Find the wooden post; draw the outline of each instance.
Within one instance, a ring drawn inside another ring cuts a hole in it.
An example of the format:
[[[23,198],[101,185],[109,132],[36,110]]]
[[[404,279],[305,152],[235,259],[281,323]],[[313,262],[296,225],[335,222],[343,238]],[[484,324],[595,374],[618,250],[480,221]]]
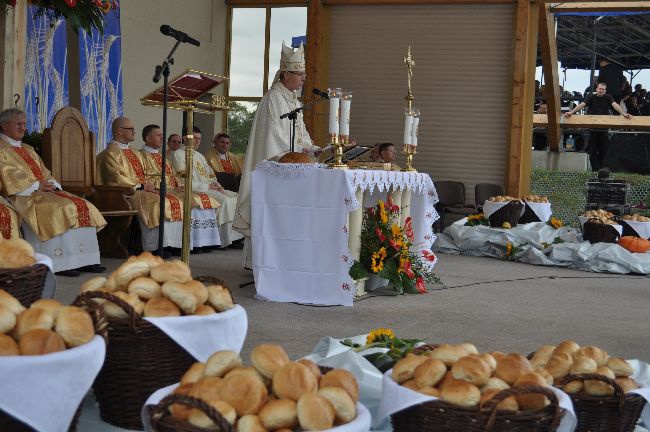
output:
[[[554,19],[549,5],[540,4],[539,9],[539,32],[542,61],[545,80],[545,95],[547,107],[548,121],[548,141],[551,151],[557,152],[559,148],[561,134],[560,121],[561,112],[560,99],[561,98],[559,84],[557,53],[557,44],[555,36],[555,30]]]
[[[16,107],[23,110],[25,106],[25,66],[26,54],[27,2],[18,2],[14,8],[2,7],[6,10],[0,12],[0,19],[3,23],[0,27],[0,38],[2,38],[2,54],[4,63],[1,69],[2,73],[1,86],[1,97],[3,109],[13,107],[15,102],[14,95],[16,94],[20,96],[20,100]]]
[[[69,102],[69,106],[70,106],[82,111],[81,100],[81,92],[80,87],[81,83],[80,66],[80,57],[79,38],[82,36],[75,31],[69,21],[70,20],[66,20],[66,34],[68,82]]]
[[[330,31],[329,24],[329,11],[323,5],[321,0],[311,0],[308,5],[307,20],[306,72],[307,76],[304,88],[308,90],[305,95],[305,103],[312,100],[316,97],[311,93],[311,89],[317,88],[325,91],[328,80],[328,66],[329,62],[328,41],[327,35]],[[327,112],[328,104],[320,103],[304,113],[304,121],[308,131],[315,143],[322,146],[327,144]]]
[[[506,182],[507,193],[512,196],[520,196],[526,194],[530,187],[531,158],[534,92],[534,78],[536,63],[539,7],[528,0],[517,0],[515,11],[514,34],[514,65],[513,69],[511,126],[509,137]]]

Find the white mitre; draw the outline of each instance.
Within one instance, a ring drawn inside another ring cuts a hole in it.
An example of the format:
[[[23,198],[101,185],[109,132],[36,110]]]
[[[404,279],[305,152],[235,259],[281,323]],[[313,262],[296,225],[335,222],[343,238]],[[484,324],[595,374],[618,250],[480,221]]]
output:
[[[297,72],[305,72],[304,47],[302,43],[297,50],[294,51],[292,47],[285,45],[283,40],[282,46],[280,64],[280,68],[275,75],[274,82],[279,81],[280,72],[286,71]]]

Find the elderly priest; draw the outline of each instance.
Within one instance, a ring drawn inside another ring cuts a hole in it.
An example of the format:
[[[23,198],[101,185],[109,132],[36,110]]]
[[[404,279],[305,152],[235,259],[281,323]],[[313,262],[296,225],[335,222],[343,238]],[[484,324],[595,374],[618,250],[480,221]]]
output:
[[[106,222],[96,207],[84,199],[63,191],[60,184],[56,181],[32,147],[21,142],[26,130],[26,117],[24,112],[16,109],[8,109],[0,113],[0,180],[3,196],[9,199],[22,219],[25,238],[34,247],[35,251],[49,256],[53,262],[54,271],[65,276],[79,276],[79,271],[100,272],[105,270],[100,264],[99,250],[96,232],[105,226]]]

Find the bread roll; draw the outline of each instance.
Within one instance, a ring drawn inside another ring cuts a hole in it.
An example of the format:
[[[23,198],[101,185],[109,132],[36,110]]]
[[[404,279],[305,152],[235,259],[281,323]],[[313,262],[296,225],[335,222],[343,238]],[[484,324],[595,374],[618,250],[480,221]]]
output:
[[[414,391],[418,391],[418,387],[414,379],[412,379],[407,381],[406,381],[401,384],[402,386],[410,389]]]
[[[269,432],[263,425],[261,420],[259,416],[255,415],[245,415],[240,418],[237,422],[236,432]]]
[[[129,260],[120,265],[114,273],[117,285],[121,287],[128,287],[131,281],[140,277],[148,276],[150,271],[149,265],[146,262],[137,260]]]
[[[210,315],[217,313],[215,309],[208,305],[202,304],[199,304],[194,312],[194,315],[199,315],[203,316]]]
[[[483,353],[478,356],[479,357],[489,365],[491,370],[492,374],[496,368],[497,363],[496,360],[491,354],[487,353]]]
[[[553,377],[556,381],[560,380],[569,373],[569,371],[573,363],[573,359],[568,353],[564,352],[560,352],[553,355],[546,364],[545,368]]]
[[[183,285],[195,296],[197,300],[197,304],[200,305],[206,303],[208,299],[208,291],[205,285],[199,281],[191,280],[184,283]]]
[[[13,239],[9,240],[0,241],[0,268],[16,268],[29,266],[33,265],[36,261],[34,257],[34,251],[31,245],[26,241],[22,239]]]
[[[30,308],[38,308],[43,309],[51,313],[55,320],[57,317],[60,310],[64,305],[58,301],[53,299],[40,299],[31,304]]]
[[[610,385],[602,381],[596,380],[584,380],[584,387],[585,393],[595,396],[609,396],[614,394],[614,388]]]
[[[13,338],[7,335],[0,334],[0,356],[15,356],[20,355],[20,350],[18,345]]]
[[[573,353],[573,358],[577,360],[577,359],[585,357],[593,359],[596,362],[597,366],[603,366],[607,363],[608,357],[608,353],[604,350],[598,347],[594,346],[587,346],[581,348],[577,351]]]
[[[232,297],[230,293],[227,289],[220,285],[210,285],[206,288],[208,291],[208,302],[213,308],[219,312],[223,312],[230,309],[234,307],[234,303]]]
[[[420,393],[425,395],[434,397],[439,398],[441,393],[439,389],[434,387],[421,387],[416,389],[416,391]]]
[[[224,350],[213,353],[207,360],[203,371],[203,375],[206,376],[223,377],[228,372],[234,368],[242,365],[242,361],[238,353],[230,350]]]
[[[568,354],[572,356],[574,352],[579,351],[580,347],[576,342],[568,340],[561,342],[555,349],[552,354],[553,355],[560,353],[564,353]]]
[[[610,357],[605,365],[618,377],[626,377],[631,376],[634,372],[633,368],[627,363],[627,361],[621,358],[614,357]]]
[[[107,278],[103,276],[99,276],[90,279],[86,281],[81,285],[80,292],[82,293],[90,291],[109,291],[106,287],[107,282]]]
[[[498,410],[513,411],[519,411],[519,406],[517,400],[514,396],[509,396],[498,403],[497,408]],[[496,389],[490,389],[481,395],[480,404],[482,409],[487,403],[490,400],[497,394],[502,390]]]
[[[232,375],[243,374],[249,375],[253,376],[257,378],[266,386],[270,385],[270,380],[269,380],[258,372],[254,367],[249,367],[239,366],[232,369],[223,376],[228,377]]]
[[[464,352],[466,356],[469,355],[477,355],[480,353],[479,352],[475,345],[470,343],[465,342],[458,345],[457,346],[458,349]]]
[[[605,366],[602,366],[597,368],[596,372],[597,374],[605,376],[611,379],[615,379],[616,377],[614,372],[609,368]]]
[[[17,321],[16,316],[8,307],[1,303],[0,304],[0,334],[8,333],[13,330],[15,326]]]
[[[550,386],[552,386],[554,382],[554,379],[552,375],[544,368],[539,368],[534,370],[537,373],[545,379],[547,384]]]
[[[171,300],[186,314],[193,314],[199,304],[191,289],[185,287],[182,283],[174,282],[165,282],[162,286],[162,291],[163,295]]]
[[[292,430],[298,425],[297,408],[297,404],[295,401],[288,399],[279,399],[277,400],[270,401],[259,411],[259,418],[262,424],[265,429],[274,431],[281,428],[288,428]]]
[[[201,362],[196,362],[185,372],[180,381],[181,385],[186,384],[192,384],[197,382],[203,377],[203,373],[205,366],[205,364]]]
[[[64,340],[56,333],[50,330],[40,328],[36,328],[25,333],[19,341],[19,348],[22,355],[42,355],[66,350]]]
[[[117,291],[124,290],[126,287],[118,285],[116,275],[116,273],[111,273],[107,279],[103,289],[107,291],[112,293]]]
[[[174,282],[182,284],[192,279],[190,268],[183,261],[176,260],[164,262],[150,270],[150,275],[153,279],[162,284],[166,282]]]
[[[595,373],[598,367],[596,363],[592,358],[586,357],[578,357],[574,361],[570,368],[569,373],[572,374],[582,374]]]
[[[303,394],[310,393],[316,393],[318,387],[318,383],[309,368],[300,363],[290,362],[278,369],[273,376],[272,383],[273,392],[281,399],[289,399],[297,401],[301,398]]]
[[[531,365],[533,368],[544,367],[546,363],[551,357],[553,352],[557,347],[553,345],[543,345],[535,351],[534,355],[530,360]]]
[[[506,355],[505,353],[498,351],[493,351],[489,353],[497,362]]]
[[[56,321],[55,330],[63,339],[67,347],[71,348],[82,345],[90,341],[94,337],[95,333],[93,322],[87,311],[77,306],[65,306],[60,309]]]
[[[188,420],[190,424],[201,428],[214,430],[216,426],[214,422],[201,410],[194,408],[190,411]],[[218,411],[225,420],[232,425],[236,422],[237,415],[233,407],[223,400],[210,400],[212,401],[207,401],[214,409]]]
[[[525,394],[523,395],[517,395],[516,398],[520,409],[525,410],[540,410],[550,403],[544,395],[536,394]],[[548,385],[545,378],[535,372],[528,372],[521,375],[514,384],[514,387],[525,385],[535,385],[543,387],[547,387]]]
[[[636,382],[636,381],[630,378],[616,378],[615,380],[617,384],[621,387],[624,393],[626,393],[632,390],[639,388],[639,386]]]
[[[149,300],[161,296],[161,287],[159,283],[152,279],[148,277],[139,277],[132,280],[129,284],[127,290],[128,292],[136,295],[142,300]]]
[[[451,368],[452,375],[455,379],[467,381],[478,386],[484,385],[490,377],[492,371],[489,365],[478,356],[474,355],[468,355],[458,360]]]
[[[474,385],[465,381],[457,380],[451,380],[441,387],[440,398],[448,402],[459,406],[470,407],[476,406],[480,402],[481,396],[480,390]]]
[[[164,261],[160,256],[153,255],[150,251],[145,251],[138,255],[136,259],[138,260],[138,261],[146,263],[149,267],[151,269],[165,262]]]
[[[345,390],[350,396],[355,404],[358,402],[359,396],[359,390],[357,381],[352,373],[344,369],[333,369],[322,376],[320,383],[320,387],[339,387]]]
[[[346,391],[337,387],[322,387],[316,394],[328,400],[334,408],[335,412],[335,424],[344,424],[356,419],[356,406],[352,399]]]
[[[441,344],[430,352],[426,353],[428,357],[442,361],[446,366],[451,366],[462,357],[468,355],[467,348],[458,346],[454,346],[447,344]]]
[[[173,404],[169,406],[169,410],[173,417],[179,420],[183,421],[187,421],[189,417],[192,407],[182,404]],[[189,393],[193,385],[192,383],[188,383],[184,384],[181,384],[171,393],[185,396],[189,395]]]
[[[166,297],[161,296],[159,297],[155,297],[146,302],[144,309],[144,317],[176,317],[181,316],[181,311],[177,305]]]
[[[3,289],[0,289],[0,304],[5,306],[16,315],[20,315],[19,314],[26,309],[18,300],[9,293]]]
[[[256,346],[251,353],[251,361],[256,369],[265,377],[271,379],[275,371],[290,361],[287,354],[281,346],[273,344],[261,344]]]
[[[416,355],[412,353],[408,353],[405,357],[397,361],[393,368],[392,375],[393,380],[398,383],[402,383],[408,380],[414,379],[415,369],[422,364],[427,360],[427,356]]]
[[[12,335],[15,339],[20,340],[24,334],[34,329],[40,329],[51,330],[54,326],[55,321],[52,313],[45,310],[37,308],[33,309],[30,308],[25,310],[18,315],[16,320],[16,324],[12,333]]]
[[[532,372],[533,368],[527,358],[521,354],[517,353],[511,353],[498,360],[494,376],[500,378],[511,386],[516,381],[521,374],[528,372]]]
[[[306,430],[316,431],[329,429],[333,427],[335,418],[335,410],[331,403],[324,397],[309,393],[303,395],[297,403],[297,414],[300,426]]]
[[[565,385],[562,389],[565,393],[571,394],[575,394],[580,392],[584,389],[584,385],[582,381],[576,381],[578,380],[574,381],[571,381]]]
[[[203,377],[192,386],[188,394],[189,396],[201,399],[206,402],[212,400],[221,399],[220,392],[221,387],[223,383],[223,379],[216,377]]]
[[[137,295],[128,293],[121,291],[116,291],[111,294],[121,299],[130,305],[138,315],[143,315],[145,304],[141,301]],[[105,301],[103,305],[107,316],[115,318],[124,319],[129,317],[128,313],[122,309],[122,307],[110,301]]]
[[[414,380],[418,388],[433,387],[437,385],[447,372],[446,366],[440,360],[428,358],[418,366],[417,366],[414,372]]]
[[[495,377],[491,377],[480,389],[482,394],[490,390],[503,390],[511,387],[504,381],[500,379]]]
[[[309,359],[303,359],[305,358],[295,361],[298,363],[302,364],[308,368],[312,373],[315,377],[317,382],[319,382],[321,377],[321,371],[317,364]]]
[[[257,414],[261,408],[267,401],[268,397],[268,393],[267,389],[262,382],[254,376],[243,374],[239,374],[224,378],[220,391],[222,399],[235,408],[238,416],[249,414]]]

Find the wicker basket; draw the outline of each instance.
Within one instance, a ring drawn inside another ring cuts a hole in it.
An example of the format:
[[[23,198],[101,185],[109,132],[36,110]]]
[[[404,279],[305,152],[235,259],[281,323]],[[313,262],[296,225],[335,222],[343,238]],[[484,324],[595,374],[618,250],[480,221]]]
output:
[[[405,409],[391,416],[392,425],[395,432],[486,432],[492,431],[507,432],[552,432],[556,430],[564,413],[559,406],[558,400],[552,390],[541,386],[525,385],[503,390],[494,396],[483,409],[461,407],[439,400],[428,402]],[[538,411],[520,411],[516,412],[497,410],[496,407],[500,401],[510,396],[532,393],[544,394],[551,402],[547,407]]]
[[[493,213],[489,216],[490,226],[492,227],[501,228],[504,223],[508,222],[512,228],[513,227],[517,226],[524,204],[520,201],[511,201]]]
[[[126,311],[130,318],[123,319],[108,318],[108,343],[105,363],[94,384],[94,391],[100,410],[100,417],[110,424],[127,429],[142,430],[141,410],[148,397],[156,390],[176,383],[179,379],[196,360],[184,349],[157,327],[140,317],[128,303],[108,293],[96,291],[83,293],[79,297],[86,301],[93,298],[106,299],[118,305]],[[221,279],[206,276],[194,278],[206,284],[221,284],[228,290],[227,284]]]
[[[3,289],[20,301],[23,306],[27,308],[34,302],[41,298],[48,270],[47,266],[43,264],[34,264],[36,265],[11,269],[0,269],[0,289]]]
[[[525,204],[524,214],[520,217],[518,223],[524,224],[534,222],[541,222],[541,221],[539,217],[532,209],[528,204]]]
[[[590,218],[583,226],[583,239],[588,240],[591,244],[600,242],[611,243],[616,243],[620,236],[619,232],[613,226],[604,223],[598,219],[594,218]]]
[[[15,432],[37,432],[36,430],[0,410],[0,431]],[[107,338],[107,323],[102,308],[95,307],[89,310],[95,327],[95,332],[99,335],[103,337],[106,342]],[[67,432],[76,432],[78,423],[82,409],[83,402],[82,400],[74,415],[69,428]],[[81,304],[75,303],[77,306],[84,306]]]
[[[605,382],[614,388],[614,396],[594,396],[586,394],[570,394],[578,422],[576,432],[633,432],[637,422],[645,405],[646,401],[641,395],[631,393],[625,394],[619,385],[613,380],[602,375],[594,374],[567,375],[562,381],[562,385],[572,381],[596,380]]]

